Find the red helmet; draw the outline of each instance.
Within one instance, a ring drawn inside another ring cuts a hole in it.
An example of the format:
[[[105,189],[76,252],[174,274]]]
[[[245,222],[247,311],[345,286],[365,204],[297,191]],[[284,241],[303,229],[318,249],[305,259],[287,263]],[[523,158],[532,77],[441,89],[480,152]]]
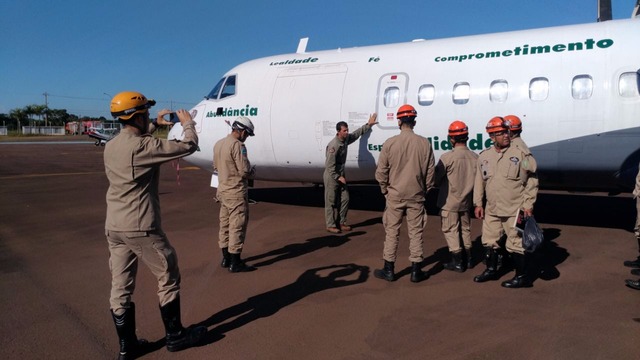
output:
[[[400,107],[397,112],[397,119],[400,120],[403,118],[408,117],[414,117],[414,119],[417,115],[417,112],[413,106],[407,104]]]
[[[498,116],[491,118],[487,124],[486,129],[487,133],[491,135],[492,134],[496,132],[504,131],[508,131],[508,126],[504,119],[504,118]]]
[[[511,131],[521,131],[522,129],[522,123],[518,116],[514,115],[508,115],[504,117],[504,119],[508,124],[510,132]]]
[[[464,122],[457,120],[453,122],[449,125],[448,131],[448,135],[451,137],[463,135],[468,135],[468,128],[467,126]]]

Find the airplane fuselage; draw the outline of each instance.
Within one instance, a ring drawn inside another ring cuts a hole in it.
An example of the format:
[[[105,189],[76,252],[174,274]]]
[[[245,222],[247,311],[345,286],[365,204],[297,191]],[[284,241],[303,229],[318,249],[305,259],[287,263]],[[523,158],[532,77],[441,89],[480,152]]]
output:
[[[469,148],[478,152],[492,145],[485,131],[486,122],[492,117],[514,114],[522,118],[524,138],[538,162],[540,182],[542,187],[582,190],[615,190],[632,186],[640,159],[640,97],[638,90],[640,20],[631,19],[591,24],[375,46],[273,56],[246,62],[227,72],[211,94],[192,109],[200,139],[200,151],[188,157],[188,161],[204,169],[212,171],[213,143],[230,133],[229,123],[239,116],[248,116],[255,125],[255,136],[246,141],[250,161],[257,167],[256,179],[263,180],[322,183],[326,145],[336,134],[335,123],[346,120],[351,131],[365,123],[373,112],[378,113],[379,124],[349,148],[346,173],[350,182],[373,182],[376,163],[384,141],[399,132],[395,115],[398,107],[406,103],[413,105],[418,113],[415,132],[430,139],[437,158],[451,147],[447,138],[447,127],[453,120],[463,120],[470,128]],[[180,125],[172,130],[170,137],[180,137]]]

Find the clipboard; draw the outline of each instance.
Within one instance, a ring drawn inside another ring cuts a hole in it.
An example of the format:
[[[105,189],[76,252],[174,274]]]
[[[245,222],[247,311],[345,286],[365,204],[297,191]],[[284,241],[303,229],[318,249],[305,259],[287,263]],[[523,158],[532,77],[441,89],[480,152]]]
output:
[[[214,172],[211,177],[211,179],[210,186],[214,188],[218,188],[219,184],[218,174],[215,172]]]
[[[514,223],[513,227],[521,234],[524,233],[525,226],[528,219],[528,218],[525,217],[524,211],[523,209],[519,209],[518,213],[516,214]]]

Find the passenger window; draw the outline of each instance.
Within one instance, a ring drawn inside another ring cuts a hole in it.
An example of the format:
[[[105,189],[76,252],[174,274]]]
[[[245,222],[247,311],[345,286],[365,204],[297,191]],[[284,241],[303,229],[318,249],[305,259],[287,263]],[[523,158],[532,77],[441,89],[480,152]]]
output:
[[[220,96],[220,99],[230,96],[235,95],[236,89],[236,76],[234,75],[228,77],[226,82],[225,83]]]
[[[549,92],[549,83],[547,78],[542,77],[538,77],[531,80],[529,87],[529,98],[533,101],[542,101],[547,99]]]
[[[219,81],[216,85],[207,96],[207,99],[217,99],[221,88],[226,78],[223,77],[223,78],[219,80]]]
[[[418,101],[419,105],[424,106],[428,106],[433,104],[435,96],[435,88],[434,86],[429,84],[430,85],[423,85],[419,88],[418,95]]]
[[[638,72],[626,72],[621,74],[619,80],[619,95],[626,98],[630,98],[639,96],[640,81],[639,77]]]
[[[384,97],[384,106],[387,108],[393,108],[398,106],[400,93],[400,89],[397,87],[390,87],[385,90]]]
[[[470,95],[470,87],[469,83],[465,82],[455,83],[453,90],[453,96],[452,94],[453,103],[459,105],[468,103]]]
[[[591,75],[579,75],[575,76],[572,82],[572,97],[577,100],[588,99],[592,96],[593,88],[593,81]]]
[[[503,103],[507,101],[508,95],[508,82],[505,80],[494,80],[491,84],[489,93],[491,102],[499,103]]]

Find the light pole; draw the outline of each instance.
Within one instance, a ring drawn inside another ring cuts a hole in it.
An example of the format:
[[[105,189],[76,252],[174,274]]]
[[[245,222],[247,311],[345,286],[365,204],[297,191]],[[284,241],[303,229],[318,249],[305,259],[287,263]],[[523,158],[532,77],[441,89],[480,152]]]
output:
[[[110,120],[106,120],[109,122],[110,126],[110,128],[113,128],[114,120],[112,119]],[[104,92],[102,93],[107,96],[110,99],[112,99],[112,95],[108,93]],[[104,126],[103,127],[104,129]]]
[[[45,128],[47,127],[48,123],[48,95],[50,95],[46,92],[43,93],[43,94],[45,98],[45,107],[44,111],[45,121]]]

